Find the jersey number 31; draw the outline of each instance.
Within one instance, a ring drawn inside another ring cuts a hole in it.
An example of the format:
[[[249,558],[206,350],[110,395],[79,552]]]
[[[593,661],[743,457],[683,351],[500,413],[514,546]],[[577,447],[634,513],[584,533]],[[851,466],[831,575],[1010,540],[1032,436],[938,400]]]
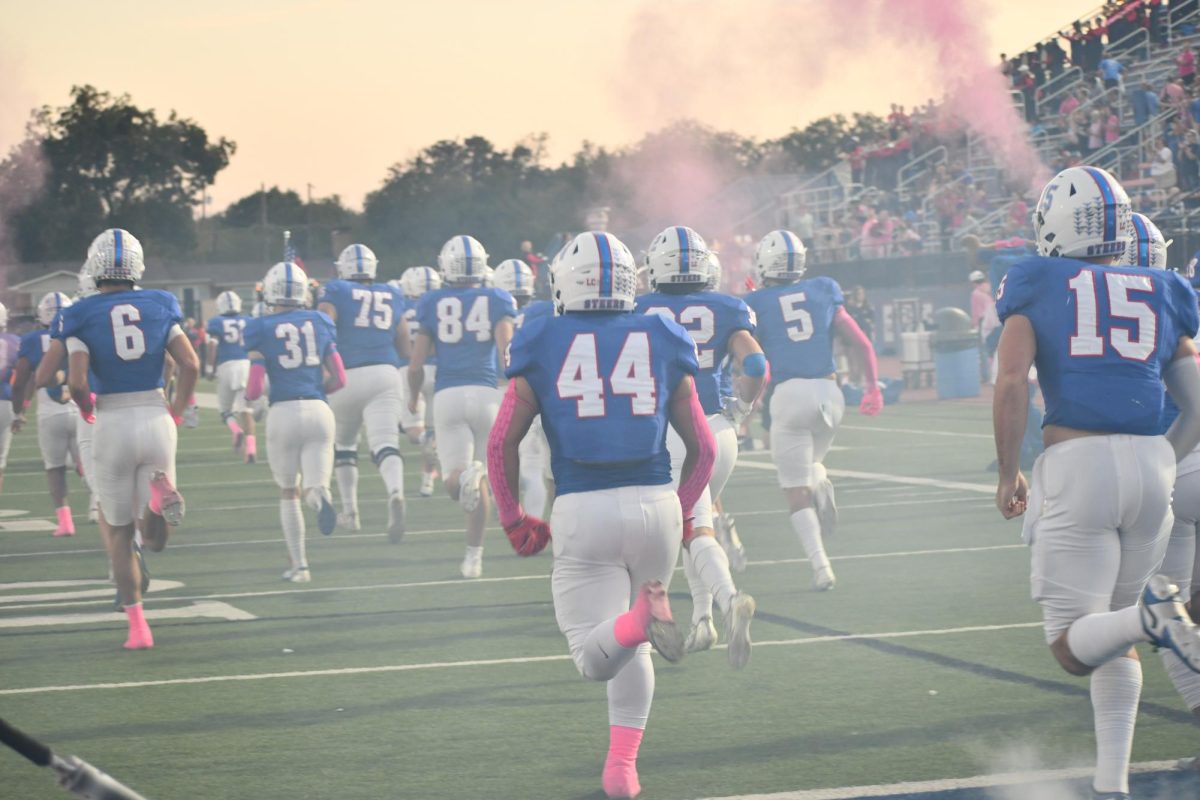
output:
[[[1130,292],[1153,293],[1153,283],[1150,277],[1123,273],[1102,272],[1109,302],[1109,343],[1121,358],[1137,361],[1145,361],[1156,351],[1157,317],[1155,310],[1144,300],[1130,299]],[[1099,333],[1099,307],[1096,282],[1097,273],[1091,270],[1083,269],[1067,282],[1076,299],[1076,323],[1075,334],[1069,338],[1069,352],[1072,357],[1095,357],[1105,355],[1105,339]],[[1136,339],[1129,328],[1113,326],[1116,321],[1136,324]]]

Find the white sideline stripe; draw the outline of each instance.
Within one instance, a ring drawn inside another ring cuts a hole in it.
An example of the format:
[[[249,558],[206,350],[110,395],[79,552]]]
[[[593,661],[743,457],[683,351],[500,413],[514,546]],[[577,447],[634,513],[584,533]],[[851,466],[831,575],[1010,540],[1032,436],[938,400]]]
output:
[[[1095,771],[1091,766],[1049,770],[1040,770],[1018,773],[1003,773],[962,778],[863,786],[820,789],[763,794],[726,796],[707,800],[845,800],[938,792],[959,789],[984,788],[1064,781],[1091,777]],[[1130,774],[1163,772],[1178,769],[1178,760],[1139,762],[1130,765]]]
[[[830,476],[837,477],[870,480],[916,486],[929,486],[941,489],[951,489],[981,493],[992,495],[996,490],[994,486],[983,484],[950,481],[928,478],[894,475],[890,474],[838,469],[826,469]],[[737,466],[753,469],[775,471],[775,466],[768,464],[762,464],[744,461],[740,459],[736,462]]]
[[[921,500],[892,501],[876,503],[851,504],[847,505],[838,504],[838,510],[862,509],[917,505],[925,505],[929,503],[930,499],[919,499]],[[791,513],[786,509],[776,509],[778,510],[740,511],[734,515],[735,520],[743,517],[769,515],[787,515]],[[937,503],[956,502],[979,502],[977,497],[936,497]]]
[[[100,598],[112,599],[116,588],[106,580],[102,580],[81,582],[93,585],[97,585],[102,588],[59,592],[50,592],[38,594],[21,594],[0,596],[0,611],[28,606],[15,604],[39,603],[82,601]],[[185,584],[179,581],[152,579],[146,593],[167,591],[182,588]],[[58,582],[46,582],[52,584]]]
[[[434,662],[367,667],[326,669],[269,673],[256,673],[139,681],[31,687],[0,690],[0,695],[28,695],[101,689],[117,689],[200,684],[307,677],[322,677],[487,666],[496,666],[548,662],[569,661],[570,655],[556,655],[447,662]],[[812,637],[797,639],[754,642],[756,646],[791,646],[866,639],[887,639],[922,636],[949,635],[961,633],[992,632],[1042,626],[1041,621],[1002,625],[976,626],[955,628]]]
[[[519,582],[549,579],[550,574],[539,574],[475,579],[468,582],[458,578],[429,581],[332,587],[296,588],[251,592],[234,592],[187,596],[166,596],[159,599],[173,601],[196,601],[226,599],[242,599],[312,593],[349,592],[406,589],[451,585],[462,586],[495,583]],[[1023,544],[1002,545],[922,550],[831,556],[831,560],[838,561],[871,560],[878,559],[1025,549]],[[0,607],[2,611],[38,608],[51,608],[89,604],[83,601],[36,603],[27,605]],[[807,563],[807,558],[787,558],[770,560],[752,560],[747,562],[747,566],[763,567]],[[676,571],[683,569],[677,566]]]
[[[840,425],[838,430],[846,430],[865,431],[875,433],[895,433],[916,434],[928,436],[936,436],[956,438],[974,438],[991,440],[995,437],[990,434],[974,433],[960,433],[944,431],[901,428],[880,428],[867,426],[845,425]]]
[[[155,620],[205,617],[234,621],[255,620],[257,616],[222,602],[209,601],[178,608],[158,609],[151,609],[144,612],[145,618]],[[0,629],[69,625],[83,625],[109,622],[121,623],[126,620],[125,614],[117,611],[23,617],[0,618]]]

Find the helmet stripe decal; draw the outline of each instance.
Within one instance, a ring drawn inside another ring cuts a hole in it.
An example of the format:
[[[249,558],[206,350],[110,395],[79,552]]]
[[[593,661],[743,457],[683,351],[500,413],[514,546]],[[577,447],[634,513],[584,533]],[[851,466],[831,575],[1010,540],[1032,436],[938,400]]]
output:
[[[521,290],[522,286],[521,280],[522,278],[522,272],[517,262],[513,262],[514,282],[514,287]]]
[[[360,275],[364,272],[363,263],[362,245],[354,244],[355,250],[357,267],[357,271]]]
[[[461,237],[463,241],[466,270],[466,275],[469,276],[473,275],[472,262],[472,251],[469,236],[464,235]]]
[[[285,262],[285,293],[286,299],[291,299],[292,291],[292,266],[290,262]]]
[[[686,229],[680,226],[675,228],[680,248],[680,273],[688,273],[690,265],[690,250],[688,246],[688,239]]]
[[[1116,200],[1111,187],[1106,177],[1093,167],[1083,167],[1084,171],[1095,181],[1101,193],[1104,204],[1104,242],[1116,240],[1117,233]]]
[[[600,257],[601,274],[600,283],[600,297],[611,297],[613,293],[612,254],[607,237],[599,232],[593,234],[596,241]]]
[[[1142,267],[1150,267],[1150,234],[1141,215],[1135,214],[1132,217],[1132,221],[1135,231],[1135,238],[1137,245],[1137,252],[1135,265]]]
[[[428,268],[424,269],[426,288],[425,286],[426,291],[430,291],[432,287],[432,270]]]
[[[790,233],[786,231],[781,231],[781,236],[784,242],[787,252],[787,271],[791,272],[795,271],[794,265],[795,259],[795,250]]]
[[[120,229],[113,229],[114,241],[114,274],[120,271],[123,258],[123,246],[122,233]]]

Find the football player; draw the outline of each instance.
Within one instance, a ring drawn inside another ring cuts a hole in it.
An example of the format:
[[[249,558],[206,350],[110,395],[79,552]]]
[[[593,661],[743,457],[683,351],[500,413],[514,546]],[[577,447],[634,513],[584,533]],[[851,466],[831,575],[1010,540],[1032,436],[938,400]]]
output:
[[[633,314],[638,275],[632,254],[609,233],[583,233],[552,264],[552,290],[559,315],[526,322],[513,341],[506,372],[510,380],[501,411],[488,444],[489,469],[501,522],[516,552],[527,557],[545,547],[554,529],[552,588],[556,616],[578,670],[587,679],[607,682],[610,740],[601,782],[608,797],[631,798],[640,793],[636,760],[652,701],[654,677],[649,651],[651,644],[670,662],[683,656],[683,638],[672,620],[667,592],[681,542],[690,539],[693,508],[710,479],[716,447],[692,380],[698,369],[695,345],[684,330],[664,316]],[[524,512],[517,499],[520,466],[519,443],[539,413],[551,450],[557,490],[549,525]],[[687,452],[677,492],[672,490],[671,464],[665,441],[669,425],[683,438]]]
[[[4,473],[11,444],[15,414],[11,402],[11,385],[14,367],[20,345],[20,338],[7,332],[8,316],[7,307],[0,303],[0,490],[2,490]]]
[[[1070,674],[1089,677],[1098,757],[1093,787],[1097,797],[1128,797],[1128,764],[1143,676],[1133,645],[1143,641],[1171,651],[1191,669],[1200,671],[1200,638],[1173,583],[1157,572],[1171,534],[1170,500],[1178,461],[1200,443],[1200,372],[1192,339],[1200,325],[1195,294],[1182,278],[1167,271],[1115,266],[1130,245],[1131,213],[1128,195],[1112,175],[1095,167],[1071,167],[1059,173],[1043,190],[1033,216],[1040,254],[1015,262],[997,289],[997,311],[1004,325],[998,348],[999,372],[994,400],[994,421],[999,470],[996,504],[1005,519],[1026,513],[1024,536],[1032,546],[1031,592],[1042,607],[1046,640],[1058,663]],[[1028,486],[1018,464],[1028,405],[1027,376],[1034,363],[1046,401],[1045,450],[1036,463]],[[1182,411],[1164,438],[1160,433],[1164,383]]]
[[[415,410],[409,409],[409,388],[407,374],[409,355],[407,351],[401,356],[401,365],[398,374],[402,402],[401,413],[401,424],[410,442],[422,450],[422,475],[419,493],[423,498],[432,496],[437,475],[437,461],[433,419],[433,397],[436,374],[436,354],[428,355],[425,364],[421,395],[417,399]],[[405,296],[404,320],[407,326],[409,350],[419,330],[419,324],[416,317],[419,298],[427,292],[438,290],[442,285],[442,276],[430,266],[419,266],[407,269],[397,282]]]
[[[537,516],[545,515],[548,497],[547,474],[549,470],[549,453],[539,416],[533,422],[529,433],[521,442],[521,487],[524,506]],[[513,328],[518,331],[528,321],[544,316],[554,316],[553,305],[548,301],[534,301],[534,274],[529,265],[518,259],[509,259],[500,263],[494,270],[495,285],[509,292],[513,297],[518,309]]]
[[[500,396],[497,386],[497,355],[505,353],[512,336],[512,321],[517,311],[513,299],[505,290],[483,286],[488,277],[487,254],[480,243],[470,236],[458,235],[447,241],[437,259],[445,284],[442,289],[425,293],[419,300],[417,314],[419,330],[412,347],[408,373],[410,413],[415,413],[425,378],[424,365],[435,348],[438,356],[434,403],[434,421],[441,471],[448,495],[459,502],[466,516],[466,553],[460,568],[463,578],[478,578],[482,573],[483,534],[489,505],[484,457],[488,435],[499,408]]]
[[[268,270],[263,282],[267,314],[249,321],[243,332],[245,346],[252,363],[245,398],[253,402],[263,394],[266,377],[270,380],[267,444],[268,462],[280,492],[280,520],[291,564],[282,579],[300,584],[312,581],[305,546],[305,523],[301,505],[301,493],[306,504],[316,512],[320,533],[330,536],[338,519],[329,490],[334,458],[334,417],[326,397],[346,385],[346,372],[336,345],[336,326],[326,314],[309,308],[309,284],[303,270],[292,262],[280,262]]]
[[[153,647],[153,637],[142,610],[139,567],[133,553],[134,519],[145,509],[141,529],[146,546],[155,552],[164,549],[171,529],[182,523],[185,503],[174,485],[177,429],[199,374],[199,359],[180,326],[183,317],[176,297],[164,291],[134,289],[144,270],[142,247],[136,238],[122,229],[108,229],[93,241],[88,261],[98,292],[66,308],[57,321],[69,355],[68,380],[72,397],[81,414],[96,425],[94,433],[95,480],[116,583],[129,620],[128,650]],[[178,390],[169,408],[163,394],[164,355],[169,352],[178,370]]]
[[[696,346],[699,370],[695,378],[696,391],[717,444],[717,457],[711,481],[694,508],[693,537],[684,543],[683,562],[693,601],[692,626],[686,641],[688,652],[707,650],[716,643],[717,633],[713,620],[714,596],[725,619],[730,665],[743,669],[750,657],[750,624],[756,608],[752,597],[735,589],[727,553],[715,538],[712,498],[719,495],[733,470],[738,450],[736,430],[724,413],[721,386],[722,368],[728,356],[743,372],[738,391],[729,393],[727,408],[737,421],[746,418],[761,390],[767,361],[754,337],[753,315],[741,299],[709,290],[713,278],[711,253],[703,239],[693,229],[673,225],[658,235],[648,247],[646,261],[652,292],[638,297],[636,312],[662,315],[685,327]],[[678,481],[685,453],[682,438],[669,431],[667,442],[674,478]]]
[[[66,467],[69,457],[82,466],[76,444],[75,407],[65,386],[66,378],[59,373],[53,388],[37,390],[38,440],[42,455],[51,497],[56,510],[57,524],[52,536],[74,536],[75,529],[68,500]],[[20,432],[25,422],[24,410],[34,374],[51,346],[51,326],[60,312],[71,305],[71,299],[61,292],[51,292],[41,297],[36,310],[36,318],[41,327],[26,333],[21,339],[12,386],[13,432]]]
[[[806,278],[806,250],[800,239],[792,231],[778,230],[768,234],[757,244],[754,260],[760,288],[744,298],[757,317],[757,337],[772,368],[773,391],[769,402],[771,452],[791,516],[790,521],[812,567],[815,588],[821,592],[834,588],[836,578],[824,548],[823,536],[831,533],[837,517],[832,488],[823,463],[844,412],[844,398],[836,380],[832,338],[837,335],[858,352],[865,369],[865,390],[859,412],[872,417],[882,409],[883,399],[877,380],[877,362],[872,344],[843,307],[843,293],[836,281],[826,277]]]
[[[219,294],[216,300],[217,315],[209,320],[206,326],[207,339],[207,375],[216,379],[218,407],[222,420],[231,431],[233,451],[243,455],[245,463],[254,464],[256,456],[255,420],[245,398],[245,391],[249,376],[250,362],[242,339],[245,326],[251,317],[242,314],[242,301],[237,293],[228,290]]]
[[[367,442],[388,494],[388,539],[397,544],[404,538],[406,512],[403,481],[403,462],[399,447],[399,430],[402,402],[396,379],[400,353],[407,349],[407,329],[403,319],[404,295],[392,285],[376,282],[377,257],[366,245],[352,243],[341,252],[336,263],[337,278],[323,286],[317,308],[336,323],[338,348],[346,368],[347,387],[329,400],[335,419],[335,475],[343,510],[337,521],[344,530],[360,530],[357,491],[358,477],[357,456],[359,435],[365,427]]]

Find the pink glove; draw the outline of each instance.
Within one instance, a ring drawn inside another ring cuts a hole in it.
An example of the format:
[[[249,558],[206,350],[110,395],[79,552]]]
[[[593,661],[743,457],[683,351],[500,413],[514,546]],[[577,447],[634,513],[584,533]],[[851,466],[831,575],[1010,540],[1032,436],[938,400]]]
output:
[[[860,414],[867,416],[874,416],[878,415],[884,406],[884,402],[881,390],[877,384],[873,384],[864,393],[863,398],[860,404]]]
[[[96,393],[91,393],[88,397],[85,402],[78,403],[79,412],[83,420],[89,424],[94,424],[96,420],[95,409]]]
[[[514,523],[504,526],[505,531],[514,550],[521,556],[526,557],[534,555],[541,551],[551,539],[551,533],[548,524],[542,520],[530,515],[524,515]]]

